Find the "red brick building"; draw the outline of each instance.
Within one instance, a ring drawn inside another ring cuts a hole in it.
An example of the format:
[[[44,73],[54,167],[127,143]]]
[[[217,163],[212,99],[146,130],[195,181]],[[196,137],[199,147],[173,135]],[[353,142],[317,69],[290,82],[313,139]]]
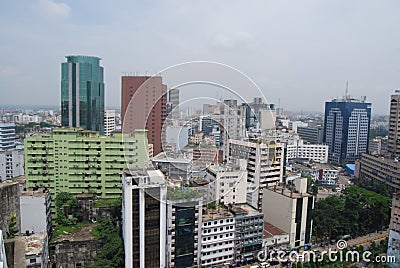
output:
[[[154,155],[156,155],[162,151],[162,142],[165,138],[165,133],[162,132],[164,122],[166,117],[167,86],[162,83],[162,77],[158,76],[122,76],[121,109],[122,128],[124,132],[130,132],[133,136],[135,129],[148,129],[148,142],[154,145]]]

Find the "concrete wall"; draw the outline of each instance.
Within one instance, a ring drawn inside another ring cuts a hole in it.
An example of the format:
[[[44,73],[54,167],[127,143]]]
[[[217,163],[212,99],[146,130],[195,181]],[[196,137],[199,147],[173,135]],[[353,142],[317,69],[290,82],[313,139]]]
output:
[[[264,215],[264,219],[273,225],[277,227],[287,233],[291,235],[291,237],[295,235],[290,233],[292,230],[295,231],[294,225],[295,225],[294,221],[296,214],[294,200],[281,194],[278,190],[275,192],[267,189],[263,189],[263,201],[262,210]]]
[[[45,197],[43,196],[39,197],[35,196],[21,196],[20,199],[21,205],[20,203],[21,217],[21,232],[24,233],[28,230],[31,232],[34,231],[35,233],[40,232],[47,232],[47,218]]]
[[[74,241],[76,242],[65,241],[52,245],[50,251],[50,256],[52,265],[56,265],[53,267],[74,268],[80,263],[82,268],[87,264],[94,262],[96,256],[99,252],[99,250],[103,244],[103,242],[98,240],[89,240],[87,241]]]
[[[20,205],[19,190],[19,184],[16,182],[11,182],[9,183],[0,183],[0,229],[4,231],[5,234],[8,229],[9,220],[13,214],[17,214],[17,221],[18,233],[21,229]]]

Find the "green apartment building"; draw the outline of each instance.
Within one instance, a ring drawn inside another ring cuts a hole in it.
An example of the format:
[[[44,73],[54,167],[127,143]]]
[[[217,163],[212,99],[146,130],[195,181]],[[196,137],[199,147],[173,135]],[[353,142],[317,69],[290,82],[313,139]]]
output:
[[[122,191],[121,177],[124,168],[145,167],[148,162],[148,153],[147,130],[136,130],[134,138],[125,133],[114,133],[110,136],[101,136],[98,132],[76,128],[59,128],[53,130],[53,134],[45,134],[38,136],[33,136],[25,138],[25,174],[27,187],[47,187],[51,189],[53,197],[61,192],[68,192],[73,194],[90,193],[102,198],[114,198],[121,197]]]

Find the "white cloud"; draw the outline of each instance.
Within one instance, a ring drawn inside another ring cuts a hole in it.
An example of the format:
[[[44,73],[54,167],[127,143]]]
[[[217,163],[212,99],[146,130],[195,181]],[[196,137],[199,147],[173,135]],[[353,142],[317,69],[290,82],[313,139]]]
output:
[[[59,3],[52,0],[38,0],[38,1],[34,7],[34,8],[42,17],[42,18],[51,20],[64,19],[68,18],[70,14],[71,10],[71,9],[67,4],[63,3]]]
[[[226,33],[221,33],[214,35],[211,42],[214,47],[224,49],[243,49],[250,48],[254,43],[254,39],[252,35],[250,33],[246,32],[235,32],[230,34]]]
[[[0,77],[10,77],[15,75],[16,73],[17,75],[17,69],[15,67],[11,66],[0,66]]]

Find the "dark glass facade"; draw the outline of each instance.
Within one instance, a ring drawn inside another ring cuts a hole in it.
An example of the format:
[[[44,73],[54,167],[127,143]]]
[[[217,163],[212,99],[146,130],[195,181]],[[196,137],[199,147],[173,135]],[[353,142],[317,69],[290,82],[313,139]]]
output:
[[[175,268],[182,268],[191,267],[194,263],[194,259],[195,227],[196,217],[195,215],[196,211],[194,206],[192,207],[176,207],[175,239]]]
[[[144,234],[145,250],[144,254],[145,258],[145,267],[160,267],[160,213],[159,188],[152,189],[147,189],[141,193],[145,195],[144,229],[145,233]],[[132,191],[132,231],[133,259],[132,268],[140,267],[140,197],[140,189],[136,189]]]
[[[355,161],[361,158],[362,153],[366,153],[368,149],[368,139],[371,114],[371,103],[367,103],[362,101],[350,100],[345,99],[343,100],[335,100],[325,103],[324,137],[324,143],[329,146],[328,157],[329,161],[336,164],[341,164]]]
[[[100,64],[100,58],[88,56],[67,56],[67,62],[61,63],[61,102],[62,126],[71,127],[80,127],[84,129],[98,131],[104,135],[104,81],[103,68]]]

